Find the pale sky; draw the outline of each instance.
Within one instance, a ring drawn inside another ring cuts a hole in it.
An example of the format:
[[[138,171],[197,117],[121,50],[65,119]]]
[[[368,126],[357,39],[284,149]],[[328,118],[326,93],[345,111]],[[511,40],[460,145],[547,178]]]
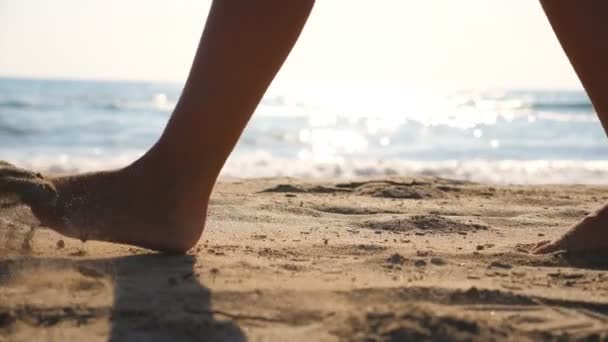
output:
[[[580,88],[580,84],[561,49],[537,1],[525,0],[318,0],[301,38],[278,77],[281,82],[375,82],[379,81],[412,85],[421,84],[455,87]],[[207,0],[0,0],[0,76],[181,81],[186,77],[210,4]]]

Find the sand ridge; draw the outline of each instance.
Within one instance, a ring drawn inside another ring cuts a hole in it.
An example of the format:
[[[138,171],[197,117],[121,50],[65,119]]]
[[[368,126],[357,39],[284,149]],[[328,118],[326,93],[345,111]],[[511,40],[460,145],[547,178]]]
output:
[[[36,229],[29,250],[22,250],[20,242],[36,224],[26,206],[16,203],[0,207],[0,341],[53,340],[110,340],[275,341],[401,341],[416,340],[479,341],[496,340],[531,341],[569,339],[608,340],[608,253],[600,251],[592,253],[557,253],[541,256],[527,254],[532,242],[557,237],[572,224],[607,200],[605,187],[577,186],[498,186],[427,177],[396,177],[379,179],[310,181],[294,179],[225,180],[216,186],[209,210],[209,220],[202,239],[187,255],[163,255],[132,247],[63,238],[48,229]]]

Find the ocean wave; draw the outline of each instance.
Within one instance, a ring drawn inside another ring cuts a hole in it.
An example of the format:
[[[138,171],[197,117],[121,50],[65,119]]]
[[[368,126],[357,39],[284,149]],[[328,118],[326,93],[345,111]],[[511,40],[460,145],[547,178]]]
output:
[[[484,182],[504,184],[608,184],[608,161],[604,160],[487,160],[445,161],[389,160],[352,160],[339,163],[318,163],[302,160],[295,160],[271,158],[246,158],[232,157],[221,172],[223,176],[240,178],[275,177],[333,178],[380,177],[402,175],[426,175],[479,182]]]
[[[606,183],[604,163],[598,168],[585,162],[543,162],[555,159],[567,161],[573,159],[608,160],[608,150],[602,128],[585,93],[581,91],[530,91],[526,90],[445,92],[371,83],[334,87],[316,83],[308,87],[274,87],[262,100],[229,162],[224,169],[223,174],[238,177],[288,176],[313,177],[352,177],[416,173],[427,173],[472,180],[499,182],[534,183],[547,181]],[[0,80],[0,159],[17,160],[30,167],[55,173],[89,171],[124,166],[152,145],[160,135],[180,94],[180,86],[149,83],[78,81]]]
[[[28,127],[18,126],[10,124],[3,122],[0,119],[0,136],[5,135],[7,135],[19,137],[28,135],[33,134],[37,132],[36,130]]]
[[[593,112],[594,108],[591,102],[561,102],[538,102],[530,104],[529,108],[536,110],[548,110],[571,111],[578,111]]]
[[[149,99],[139,100],[133,100],[135,99],[127,100],[118,99],[103,101],[91,101],[81,104],[82,106],[94,109],[98,109],[117,112],[140,111],[158,111],[167,112],[173,110],[176,104],[176,101],[169,100],[165,94],[160,93],[155,95]]]
[[[33,107],[35,105],[34,104],[28,101],[15,99],[10,99],[8,100],[0,101],[0,108],[18,109],[29,108]]]
[[[98,110],[114,112],[143,111],[161,111],[165,112],[170,111],[175,107],[177,101],[169,100],[166,95],[161,93],[153,96],[147,99],[130,99],[116,98],[100,99],[84,97],[82,98],[56,98],[50,97],[43,100],[37,101],[18,99],[14,99],[0,100],[0,109],[24,110],[33,111],[60,110],[72,109],[80,110],[84,112],[90,110]]]
[[[258,152],[231,156],[222,170],[221,176],[231,178],[287,177],[306,178],[362,178],[407,175],[426,175],[471,181],[504,184],[608,184],[608,160],[494,160],[438,161],[357,159],[335,162],[316,162],[307,160],[275,157],[266,152]],[[82,155],[56,154],[20,156],[3,153],[0,159],[10,160],[20,166],[51,174],[59,174],[97,171],[124,167],[141,156],[143,151],[133,150],[120,153],[111,153],[103,155]]]

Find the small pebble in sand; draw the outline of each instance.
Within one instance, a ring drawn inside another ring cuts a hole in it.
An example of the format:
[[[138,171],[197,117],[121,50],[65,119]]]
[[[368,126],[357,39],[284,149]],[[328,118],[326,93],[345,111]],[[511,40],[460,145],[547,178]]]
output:
[[[328,239],[322,239],[324,240],[324,244],[327,245],[328,245]]]
[[[498,261],[494,261],[487,267],[490,268],[496,268],[511,269],[512,267],[512,265],[504,263],[502,263]]]
[[[406,260],[406,258],[397,253],[395,253],[386,259],[387,262],[392,264],[396,264],[403,265]]]
[[[542,233],[538,233],[538,236],[541,237],[545,236],[546,235]]]
[[[85,250],[83,249],[79,249],[69,254],[71,256],[73,256],[78,257],[83,256],[87,254]]]
[[[291,198],[296,197],[298,196],[294,194],[285,194],[285,197]]]
[[[210,271],[210,272],[212,275],[216,275],[220,272],[218,268],[212,268]]]
[[[476,248],[476,250],[481,251],[479,250],[484,250],[485,247],[482,245],[477,245]]]
[[[61,239],[57,241],[56,245],[57,249],[63,249],[65,247],[65,243],[64,240]]]
[[[434,265],[441,266],[446,265],[447,262],[443,259],[438,257],[434,257],[429,261]]]
[[[423,267],[427,265],[426,261],[422,260],[416,260],[414,264],[417,267]]]

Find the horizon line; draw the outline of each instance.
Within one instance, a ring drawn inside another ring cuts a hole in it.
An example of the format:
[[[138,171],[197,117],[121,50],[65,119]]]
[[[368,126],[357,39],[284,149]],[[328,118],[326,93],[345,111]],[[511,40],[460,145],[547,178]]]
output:
[[[165,84],[183,86],[186,80],[181,81],[177,80],[149,79],[138,79],[103,77],[96,78],[94,77],[60,76],[44,76],[0,74],[0,79],[5,80],[27,81],[25,80],[80,82],[96,82],[119,83],[142,83]],[[569,86],[551,86],[547,87],[527,86],[487,86],[483,87],[471,86],[458,88],[454,86],[453,90],[507,90],[530,91],[581,91],[586,92],[583,87]],[[393,81],[340,81],[340,83],[348,84],[371,83],[396,83]],[[336,83],[335,81],[319,80],[320,81],[300,80],[294,80],[289,83],[324,83],[329,84]]]

